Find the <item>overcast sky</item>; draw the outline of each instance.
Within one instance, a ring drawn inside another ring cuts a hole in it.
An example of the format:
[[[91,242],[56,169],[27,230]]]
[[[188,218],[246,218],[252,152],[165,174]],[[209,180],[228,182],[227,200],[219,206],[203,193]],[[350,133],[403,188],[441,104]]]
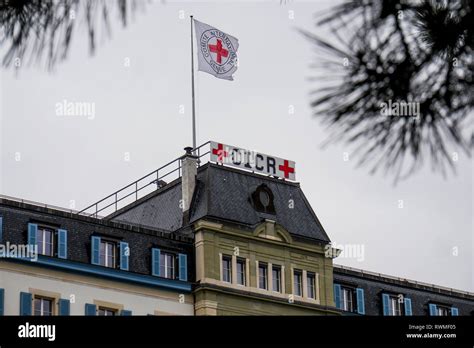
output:
[[[297,168],[297,179],[329,236],[338,245],[364,246],[363,260],[349,257],[335,259],[339,264],[474,292],[473,271],[473,180],[472,161],[462,154],[456,163],[457,175],[445,179],[431,172],[428,166],[409,179],[393,187],[392,180],[381,175],[370,176],[367,169],[354,169],[354,158],[344,161],[343,153],[350,150],[341,145],[320,148],[327,133],[311,115],[310,93],[319,83],[309,81],[314,54],[313,47],[294,29],[305,28],[325,37],[327,33],[314,26],[313,14],[328,6],[333,1],[278,2],[216,2],[194,3],[169,1],[165,4],[153,3],[124,29],[115,24],[111,40],[102,40],[95,56],[89,56],[87,38],[83,29],[75,33],[69,57],[51,73],[37,66],[0,72],[1,124],[0,193],[65,207],[73,200],[80,209],[181,155],[185,146],[191,145],[189,14],[238,38],[240,45],[238,53],[240,65],[233,82],[217,79],[201,72],[196,75],[198,143],[214,140],[293,160]],[[56,115],[56,104],[65,101],[95,103],[95,117]],[[289,113],[290,106],[294,106],[294,114]],[[180,19],[180,11],[184,11],[184,19]],[[399,200],[403,200],[403,208],[399,208]]]

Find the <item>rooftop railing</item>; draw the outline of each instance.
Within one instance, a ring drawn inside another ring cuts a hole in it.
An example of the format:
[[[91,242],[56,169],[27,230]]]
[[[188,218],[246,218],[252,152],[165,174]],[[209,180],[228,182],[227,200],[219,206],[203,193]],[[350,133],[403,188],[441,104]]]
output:
[[[0,194],[0,199],[3,199],[20,203],[25,204],[27,204],[44,208],[56,210],[68,213],[76,214],[79,213],[77,210],[72,209],[68,209],[66,208],[53,205],[39,202],[31,200],[23,199],[11,196]]]
[[[338,268],[344,270],[360,273],[363,275],[369,275],[395,280],[412,284],[416,286],[421,286],[428,287],[439,290],[443,290],[449,292],[461,294],[470,296],[474,296],[473,292],[466,291],[455,289],[433,284],[417,281],[399,277],[392,276],[380,273],[374,272],[337,264],[333,264],[334,268]]]
[[[182,176],[182,171],[181,164],[182,156],[181,156],[133,182],[129,184],[78,212],[78,214],[97,218],[101,218],[109,215],[151,193],[164,186],[168,183]],[[209,141],[191,150],[194,155],[198,157],[198,166],[208,162],[210,158],[210,143]]]

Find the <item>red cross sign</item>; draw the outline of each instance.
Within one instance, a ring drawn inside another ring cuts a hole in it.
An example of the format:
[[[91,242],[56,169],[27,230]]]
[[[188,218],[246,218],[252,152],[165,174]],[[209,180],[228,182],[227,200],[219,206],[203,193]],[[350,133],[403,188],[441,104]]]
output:
[[[259,152],[248,150],[212,141],[210,141],[211,147],[210,157],[211,161],[263,174],[285,179],[296,180],[295,175],[295,162],[288,160],[279,158],[274,156],[270,156]]]
[[[223,148],[223,144],[219,144],[218,143],[217,148],[212,148],[212,154],[218,156],[217,159],[218,162],[223,162],[223,158],[225,158],[228,156],[228,152],[226,152]]]
[[[284,160],[284,165],[279,165],[279,170],[283,172],[285,178],[289,178],[289,174],[292,173],[294,173],[294,168],[293,168],[289,165],[289,161],[288,160]]]

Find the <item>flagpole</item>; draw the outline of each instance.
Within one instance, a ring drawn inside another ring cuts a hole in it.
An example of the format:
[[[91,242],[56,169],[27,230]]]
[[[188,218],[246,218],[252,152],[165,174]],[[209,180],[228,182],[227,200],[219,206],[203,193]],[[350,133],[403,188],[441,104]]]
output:
[[[191,69],[192,91],[192,133],[193,149],[197,148],[196,147],[196,130],[195,109],[195,95],[194,74],[194,59],[193,38],[193,15],[190,15],[191,29]]]

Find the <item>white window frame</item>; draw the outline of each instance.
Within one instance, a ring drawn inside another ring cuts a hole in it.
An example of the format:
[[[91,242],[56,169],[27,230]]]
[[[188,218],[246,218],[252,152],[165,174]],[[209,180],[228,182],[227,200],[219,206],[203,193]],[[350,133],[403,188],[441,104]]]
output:
[[[117,316],[118,310],[111,308],[110,308],[99,306],[97,310],[97,315],[99,316]],[[112,315],[111,313],[110,315],[106,314],[108,312],[115,313]],[[104,313],[103,315],[100,314],[100,311],[103,311]]]
[[[450,316],[450,309],[448,307],[440,305],[437,305],[436,309],[437,311],[437,316]]]
[[[350,312],[354,312],[355,310],[355,295],[354,290],[348,287],[341,287],[341,295],[342,309],[345,311]]]
[[[258,262],[257,265],[258,284],[257,284],[259,289],[264,290],[268,290],[269,286],[268,285],[268,264],[263,262]],[[260,285],[260,279],[263,278],[264,278],[265,282],[265,286],[263,289]],[[261,269],[264,270],[264,277],[261,276]]]
[[[247,260],[244,258],[237,257],[236,260],[236,268],[235,272],[236,276],[236,283],[237,285],[246,286],[247,284],[247,278],[246,274],[247,270]],[[241,273],[242,275],[243,283],[239,283],[239,274]],[[239,272],[238,266],[240,263],[243,267],[242,271],[243,272]]]
[[[176,255],[172,253],[166,252],[161,252],[160,254],[160,258],[163,257],[163,266],[164,272],[161,276],[162,277],[169,279],[175,279],[176,275]],[[160,268],[161,266],[161,262],[162,260],[160,260]],[[170,268],[170,264],[171,262],[171,266]]]
[[[117,263],[117,245],[115,242],[107,240],[100,240],[99,253],[99,262],[101,262],[102,257],[100,256],[104,255],[104,264],[100,263],[103,266],[110,268],[115,268]],[[112,245],[112,265],[109,265],[109,255],[110,257],[107,245]],[[100,252],[102,248],[101,249],[103,243],[104,245],[104,252],[103,254]]]
[[[42,255],[49,256],[54,256],[55,252],[55,245],[54,240],[55,234],[55,230],[51,228],[43,226],[39,226],[37,230],[36,238],[38,247],[38,253]],[[50,233],[51,235],[51,243],[45,243],[45,236],[46,232]],[[51,246],[51,254],[46,254],[46,244],[50,244]],[[42,237],[41,240],[42,240],[41,244],[41,248],[40,248],[38,235],[40,232]]]
[[[55,303],[54,299],[48,298],[41,296],[34,296],[33,303],[33,315],[36,316],[46,316],[44,310],[44,301],[46,301],[50,302],[50,309],[51,311],[49,315],[47,316],[53,316],[54,314],[54,309],[53,307]],[[40,314],[37,314],[36,312],[35,305],[35,301],[40,301]]]
[[[272,291],[280,293],[282,292],[282,267],[278,265],[272,265],[272,270],[271,268],[272,276]],[[278,288],[276,291],[274,288],[274,282],[275,278],[273,273],[274,269],[279,271],[277,272],[279,275],[279,276],[277,284],[278,284]]]
[[[315,299],[317,298],[316,289],[316,273],[311,272],[307,272],[306,278],[307,280],[307,297],[311,299]],[[310,294],[310,289],[312,289],[313,295],[312,297]],[[312,279],[311,281],[309,280]]]
[[[400,302],[398,296],[389,296],[389,315],[392,316],[402,316],[402,307]]]
[[[300,269],[294,269],[293,272],[293,279],[294,295],[299,297],[303,297],[303,271]],[[297,273],[300,279],[300,282],[297,284],[296,280],[297,278]],[[297,292],[297,285],[300,285],[298,286],[299,294]]]
[[[232,273],[233,275],[232,268],[232,256],[224,254],[222,254],[221,261],[222,267],[221,280],[227,283],[232,283]],[[227,270],[226,274],[228,275],[228,280],[225,280],[226,277],[224,277],[225,271]],[[229,266],[230,267],[226,268],[224,267],[226,262],[228,262]]]

